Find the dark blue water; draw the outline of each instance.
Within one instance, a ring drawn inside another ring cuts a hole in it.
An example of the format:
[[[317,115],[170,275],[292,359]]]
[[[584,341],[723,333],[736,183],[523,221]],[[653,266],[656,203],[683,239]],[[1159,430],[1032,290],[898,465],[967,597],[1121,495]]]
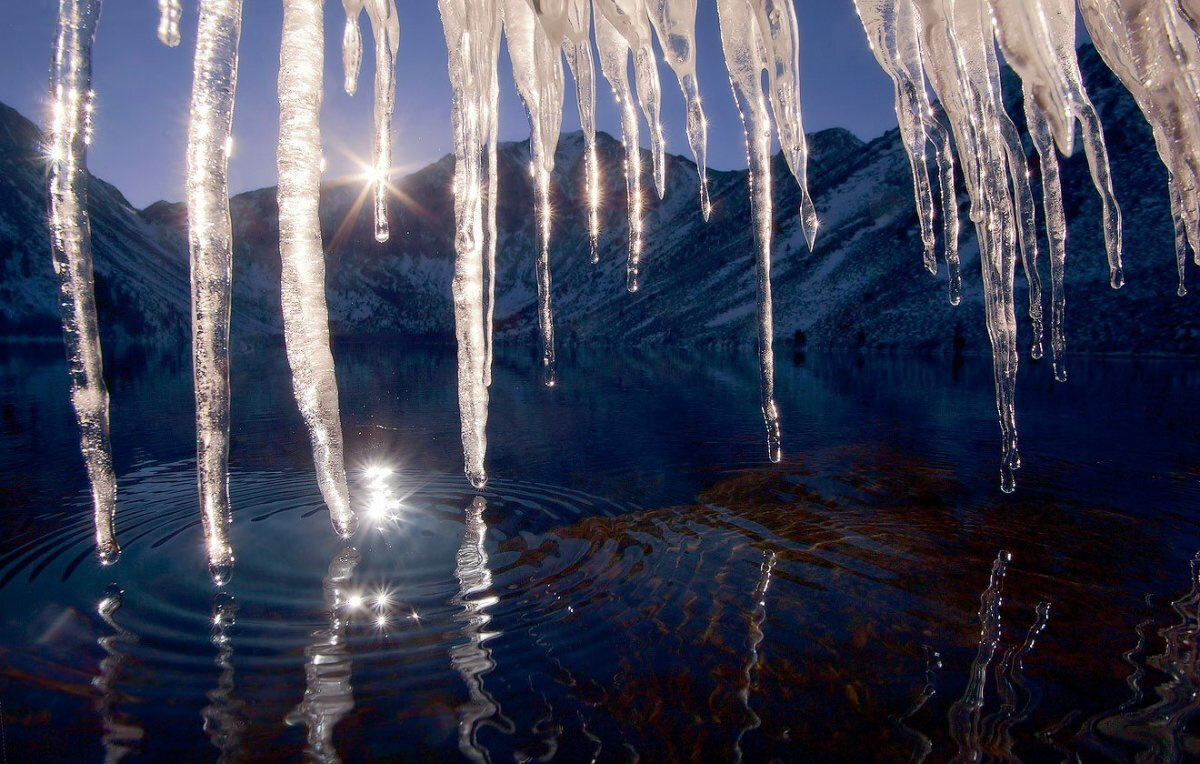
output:
[[[1018,397],[1023,466],[1014,496],[998,491],[999,448],[989,360],[843,354],[777,359],[785,460],[767,464],[752,353],[562,351],[559,387],[542,388],[532,354],[499,355],[491,404],[488,490],[476,495],[462,476],[452,350],[365,342],[335,348],[353,499],[368,521],[348,545],[334,536],[312,475],[307,435],[293,405],[283,353],[273,347],[235,358],[231,492],[236,567],[231,585],[217,591],[206,576],[196,495],[190,365],[183,354],[131,352],[108,355],[122,561],[103,569],[92,558],[89,504],[59,346],[0,348],[0,711],[5,759],[295,759],[299,756],[420,760],[854,760],[1107,757],[1163,760],[1198,755],[1200,587],[1194,558],[1200,548],[1200,365],[1184,360],[1072,359],[1070,382],[1053,384],[1047,364],[1024,367]]]

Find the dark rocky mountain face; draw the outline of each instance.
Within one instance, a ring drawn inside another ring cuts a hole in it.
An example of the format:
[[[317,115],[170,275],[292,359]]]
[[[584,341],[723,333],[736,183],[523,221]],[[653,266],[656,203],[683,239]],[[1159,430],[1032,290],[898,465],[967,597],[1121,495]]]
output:
[[[896,130],[866,144],[841,129],[811,135],[810,186],[822,223],[814,252],[808,252],[798,222],[799,192],[780,157],[774,162],[775,229],[773,275],[776,336],[811,346],[949,350],[957,342],[982,353],[987,350],[975,238],[961,193],[964,301],[956,308],[947,303],[944,270],[936,280],[923,270],[910,173]],[[605,134],[598,136],[603,188],[601,262],[592,266],[588,256],[582,136],[573,132],[560,140],[554,184],[553,297],[560,342],[660,344],[754,343],[754,267],[745,172],[709,172],[714,211],[708,224],[700,218],[695,166],[684,158],[669,156],[665,197],[654,194],[648,152],[643,156],[646,221],[641,290],[631,295],[624,287],[627,230],[621,144]],[[1196,353],[1200,348],[1200,321],[1188,298],[1178,298],[1165,170],[1155,155],[1150,131],[1130,98],[1089,46],[1079,54],[1090,94],[1105,124],[1116,192],[1124,216],[1126,288],[1115,292],[1108,287],[1098,203],[1081,150],[1062,162],[1065,204],[1070,227],[1066,284],[1068,351]],[[392,239],[377,244],[362,182],[331,182],[323,188],[322,209],[331,328],[339,335],[387,335],[449,340],[454,336],[449,287],[453,268],[452,157],[398,180],[390,208]],[[94,179],[90,187],[100,319],[107,339],[181,342],[188,333],[186,208],[162,201],[138,212],[113,187]],[[45,222],[45,175],[39,130],[13,110],[0,106],[0,335],[54,337],[60,331]],[[502,145],[496,328],[505,341],[529,341],[536,332],[533,213],[527,142]],[[233,333],[240,342],[281,331],[275,190],[264,189],[234,196],[235,267]],[[1005,84],[1010,96],[1020,91],[1011,77]],[[1040,266],[1048,282],[1044,238]],[[1018,303],[1024,302],[1025,284],[1018,281]]]

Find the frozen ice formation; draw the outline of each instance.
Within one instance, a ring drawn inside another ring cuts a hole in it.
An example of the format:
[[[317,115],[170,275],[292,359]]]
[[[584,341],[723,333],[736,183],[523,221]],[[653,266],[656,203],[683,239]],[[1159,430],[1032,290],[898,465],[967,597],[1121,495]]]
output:
[[[293,377],[293,394],[310,433],[319,488],[329,509],[334,531],[343,536],[352,535],[357,526],[357,518],[350,506],[345,467],[334,363],[330,348],[325,286],[325,272],[319,216],[321,149],[319,116],[322,99],[323,47],[322,3],[318,0],[285,0],[278,86],[280,109],[280,134],[278,148],[278,193],[282,304],[286,350]]]
[[[116,480],[112,462],[109,423],[109,395],[105,386],[93,281],[93,262],[88,207],[86,153],[90,142],[94,92],[91,86],[91,53],[101,6],[100,0],[60,0],[50,72],[51,113],[48,140],[48,178],[49,224],[52,261],[56,276],[68,365],[71,399],[81,437],[81,447],[91,487],[98,557],[104,565],[115,562],[120,552],[114,533]]]
[[[1057,153],[1071,154],[1078,130],[1101,206],[1111,286],[1123,285],[1121,214],[1115,198],[1102,126],[1085,89],[1074,47],[1076,6],[1069,0],[854,0],[872,51],[894,84],[896,114],[910,166],[925,269],[937,272],[938,215],[951,304],[960,303],[959,222],[955,163],[967,189],[969,218],[975,225],[1000,427],[1002,490],[1013,491],[1018,466],[1015,385],[1019,359],[1014,284],[1018,262],[1027,276],[1034,359],[1042,354],[1042,305],[1036,221],[1028,158],[1001,92],[1000,53],[1020,78],[1026,122],[1039,160],[1051,279],[1050,343],[1055,378],[1065,379],[1064,280],[1067,240]],[[590,252],[596,261],[600,231],[601,181],[595,141],[595,62],[592,41],[620,112],[628,222],[627,290],[638,291],[644,245],[640,112],[648,130],[654,185],[661,199],[667,186],[656,39],[684,97],[687,139],[698,168],[701,215],[708,219],[707,129],[697,77],[696,0],[439,0],[452,94],[455,238],[453,296],[464,469],[473,486],[484,486],[497,255],[499,51],[503,34],[530,125],[538,315],[545,382],[556,383],[551,273],[552,179],[564,100],[564,58],[574,81],[585,146],[583,170]],[[325,294],[319,211],[324,32],[321,0],[284,0],[284,26],[280,54],[279,225],[285,339],[297,402],[310,434],[319,485],[337,533],[350,536],[357,524],[348,495]],[[229,325],[232,243],[226,185],[242,0],[201,0],[187,154],[199,493],[210,565],[217,580],[227,579],[234,554],[228,543]],[[72,398],[91,487],[100,560],[111,563],[118,553],[113,527],[116,494],[93,284],[85,168],[93,105],[89,57],[101,0],[60,0],[51,71],[48,145],[49,225],[69,364]],[[771,461],[781,459],[780,416],[774,394],[771,250],[774,218],[770,150],[773,135],[800,190],[799,226],[811,250],[819,222],[807,185],[808,149],[801,116],[798,25],[792,0],[716,0],[722,52],[745,131],[754,250],[761,404]],[[1189,258],[1200,265],[1200,5],[1194,0],[1078,0],[1078,10],[1101,57],[1132,95],[1149,123],[1159,155],[1166,166],[1181,297]],[[394,0],[344,0],[343,71],[347,93],[356,89],[363,51],[358,18],[366,11],[375,43],[375,122],[369,176],[375,200],[375,238],[388,239],[387,205],[399,22]],[[180,1],[159,0],[159,40],[179,45]]]
[[[371,161],[368,173],[374,196],[375,237],[378,242],[386,242],[390,235],[387,214],[387,204],[392,165],[391,158],[391,124],[395,101],[395,61],[399,44],[400,27],[394,0],[342,0],[346,16],[343,39],[344,90],[351,96],[356,92],[362,52],[359,18],[365,8],[369,19],[375,44],[375,76],[374,125]]]

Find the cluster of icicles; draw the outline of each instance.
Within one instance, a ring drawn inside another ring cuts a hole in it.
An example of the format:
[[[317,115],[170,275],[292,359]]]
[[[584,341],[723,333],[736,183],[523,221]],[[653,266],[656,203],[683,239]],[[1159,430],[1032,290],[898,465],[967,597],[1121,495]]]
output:
[[[1051,347],[1055,377],[1064,380],[1063,279],[1066,231],[1055,150],[1072,151],[1076,119],[1102,208],[1112,287],[1122,286],[1121,231],[1101,126],[1083,85],[1075,52],[1075,7],[1070,0],[854,0],[876,58],[893,80],[900,131],[911,163],[926,269],[936,274],[935,205],[927,152],[934,152],[950,303],[960,302],[955,152],[969,197],[969,216],[976,226],[1002,439],[1002,489],[1012,491],[1018,460],[1014,397],[1017,364],[1014,270],[1019,259],[1027,275],[1034,358],[1042,354],[1042,315],[1034,205],[1021,138],[1003,106],[996,44],[1021,78],[1027,122],[1040,162],[1052,281]],[[458,388],[466,475],[477,488],[484,484],[497,240],[498,55],[502,35],[508,47],[516,87],[529,115],[536,210],[538,310],[545,383],[555,384],[550,266],[551,229],[550,186],[563,107],[565,59],[574,81],[586,145],[585,178],[592,260],[598,260],[600,183],[595,143],[593,30],[601,67],[620,109],[629,220],[627,289],[637,291],[643,246],[643,201],[638,108],[649,127],[654,184],[660,198],[666,187],[655,36],[686,100],[686,134],[698,168],[701,215],[711,214],[706,181],[706,123],[696,77],[695,0],[439,0],[453,94],[455,272],[452,287],[458,348]],[[232,247],[227,174],[243,0],[200,0],[187,161],[199,495],[210,567],[217,581],[227,579],[234,557],[228,540],[229,334]],[[285,0],[279,78],[278,198],[285,338],[296,400],[311,435],[318,482],[337,532],[348,537],[357,527],[348,492],[324,289],[324,264],[318,210],[322,162],[319,117],[324,63],[322,0]],[[93,101],[89,61],[101,0],[61,0],[51,73],[50,220],[75,407],[93,494],[100,560],[111,563],[119,553],[113,530],[116,491],[93,291],[85,164]],[[761,400],[771,461],[780,459],[779,413],[774,400],[770,269],[772,225],[770,150],[773,131],[801,191],[800,224],[811,249],[818,230],[817,213],[807,190],[807,149],[800,108],[797,24],[792,0],[717,0],[723,54],[745,129],[755,250]],[[1150,123],[1160,155],[1169,169],[1181,295],[1187,247],[1200,254],[1200,5],[1196,0],[1080,0],[1079,8],[1101,56],[1131,92]],[[372,156],[376,239],[386,242],[391,120],[399,26],[394,0],[345,0],[344,87],[354,93],[362,54],[359,19],[365,9],[375,41],[375,119]],[[180,0],[159,0],[161,42],[179,45]],[[632,55],[637,103],[627,76]]]

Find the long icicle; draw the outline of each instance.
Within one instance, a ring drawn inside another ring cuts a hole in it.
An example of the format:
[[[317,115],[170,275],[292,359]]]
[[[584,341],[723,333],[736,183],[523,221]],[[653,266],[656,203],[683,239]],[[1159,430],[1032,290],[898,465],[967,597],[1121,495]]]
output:
[[[93,262],[88,207],[86,153],[91,137],[93,94],[91,86],[91,51],[101,7],[101,0],[60,0],[51,66],[50,91],[52,102],[49,154],[49,225],[53,266],[58,280],[59,301],[67,356],[72,402],[80,432],[81,448],[91,486],[97,553],[102,564],[114,563],[121,552],[114,535],[116,484],[111,452],[109,421],[109,397],[103,378],[103,367],[93,283]]]
[[[228,487],[229,429],[230,423],[229,340],[232,264],[232,237],[227,176],[230,136],[236,87],[242,0],[203,0],[200,9],[187,149],[187,192],[191,278],[193,342],[193,373],[196,405],[197,463],[200,501],[210,572],[218,584],[227,581],[235,558],[228,539],[231,516]]]
[[[556,384],[555,343],[551,294],[552,284],[549,262],[549,242],[552,225],[550,185],[562,115],[564,81],[558,42],[551,41],[526,0],[504,0],[504,33],[512,63],[515,84],[528,115],[531,129],[530,146],[532,164],[531,171],[535,188],[535,223],[538,246],[536,269],[539,326],[542,346],[542,371],[544,384],[551,387]]]
[[[585,139],[585,183],[587,199],[590,260],[594,264],[599,262],[600,202],[600,174],[596,148],[595,105],[596,98],[595,79],[595,67],[590,40],[591,34],[591,5],[589,0],[569,0],[567,11],[567,26],[562,45],[565,57],[576,84],[576,95],[581,128]]]
[[[357,527],[357,518],[350,506],[345,470],[337,386],[329,340],[328,317],[325,294],[325,271],[319,216],[321,150],[319,117],[323,93],[323,24],[321,0],[285,0],[278,86],[280,106],[280,136],[278,148],[278,194],[282,295],[285,341],[296,400],[310,433],[319,488],[330,511],[332,525],[341,536],[350,536]]]
[[[756,53],[763,44],[755,23],[754,12],[747,0],[717,0],[722,45],[729,72],[731,86],[743,121],[748,157],[752,223],[756,253],[758,348],[761,404],[766,428],[769,460],[777,463],[781,458],[781,440],[778,408],[774,399],[773,327],[770,275],[772,225],[773,221],[770,166],[771,127],[760,83],[761,72],[766,64]]]

